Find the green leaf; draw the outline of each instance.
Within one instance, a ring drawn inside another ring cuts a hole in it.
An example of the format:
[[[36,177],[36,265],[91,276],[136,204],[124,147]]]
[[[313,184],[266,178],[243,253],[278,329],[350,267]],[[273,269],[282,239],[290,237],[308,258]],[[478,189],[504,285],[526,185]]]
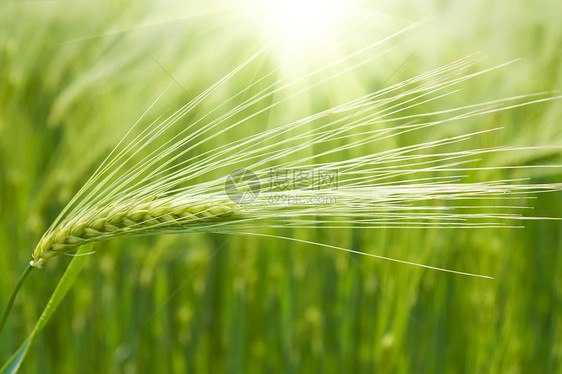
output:
[[[20,347],[10,358],[0,370],[0,374],[17,373],[29,349],[35,338],[45,326],[50,318],[56,310],[70,288],[74,283],[85,262],[86,258],[85,254],[91,251],[92,243],[80,248],[72,260],[58,284],[49,301],[31,333]]]

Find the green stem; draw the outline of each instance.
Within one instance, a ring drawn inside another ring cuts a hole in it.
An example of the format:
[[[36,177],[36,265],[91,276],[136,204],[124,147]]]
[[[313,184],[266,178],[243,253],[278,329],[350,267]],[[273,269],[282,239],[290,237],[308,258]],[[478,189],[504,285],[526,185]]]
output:
[[[27,276],[29,273],[33,268],[32,266],[28,266],[23,272],[14,288],[11,295],[5,310],[1,318],[0,323],[0,333],[1,333],[6,321],[14,302],[18,292]]]

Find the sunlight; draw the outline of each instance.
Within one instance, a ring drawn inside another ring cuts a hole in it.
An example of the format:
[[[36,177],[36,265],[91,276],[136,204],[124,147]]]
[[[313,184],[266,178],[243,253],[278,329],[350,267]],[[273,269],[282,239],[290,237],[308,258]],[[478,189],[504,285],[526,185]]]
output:
[[[345,25],[351,9],[350,1],[340,0],[265,0],[263,4],[264,21],[266,26],[280,44],[284,51],[294,55],[298,55],[328,43]]]

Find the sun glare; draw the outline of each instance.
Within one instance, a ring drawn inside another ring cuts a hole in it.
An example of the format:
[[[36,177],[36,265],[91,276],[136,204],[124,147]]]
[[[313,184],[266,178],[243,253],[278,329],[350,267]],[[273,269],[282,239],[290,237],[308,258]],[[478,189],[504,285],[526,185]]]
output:
[[[300,54],[327,43],[332,39],[345,24],[350,11],[349,0],[261,0],[264,12],[264,21],[266,26],[287,53],[288,49],[293,54]]]

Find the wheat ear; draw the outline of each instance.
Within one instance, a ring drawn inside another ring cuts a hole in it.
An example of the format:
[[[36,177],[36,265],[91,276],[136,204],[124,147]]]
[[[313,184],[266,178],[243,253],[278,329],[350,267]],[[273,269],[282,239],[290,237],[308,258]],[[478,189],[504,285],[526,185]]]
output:
[[[33,259],[29,264],[34,267],[41,268],[46,260],[59,254],[71,251],[88,242],[107,240],[126,234],[134,234],[153,233],[159,231],[187,230],[203,225],[208,226],[228,220],[234,220],[241,216],[242,210],[240,206],[229,201],[214,199],[181,199],[161,198],[146,202],[135,202],[112,204],[100,209],[90,211],[85,214],[64,221],[53,230],[46,233],[39,242],[33,253]]]
[[[35,249],[31,266],[40,268],[48,259],[89,242],[112,239],[118,236],[197,231],[248,234],[247,230],[283,227],[300,228],[453,227],[508,227],[501,221],[527,219],[516,214],[502,214],[501,209],[523,208],[509,204],[479,206],[483,213],[473,212],[475,202],[493,199],[508,201],[514,197],[562,189],[558,184],[523,184],[522,179],[461,183],[464,173],[480,170],[469,165],[477,156],[497,152],[527,151],[527,147],[499,147],[451,151],[446,147],[498,129],[488,129],[387,149],[385,143],[394,137],[407,134],[411,136],[469,118],[556,99],[544,93],[520,96],[428,112],[424,108],[427,103],[449,96],[454,86],[507,64],[471,73],[467,69],[478,61],[470,56],[331,108],[254,133],[237,135],[234,129],[245,130],[244,126],[289,100],[298,98],[315,86],[297,89],[304,78],[317,77],[323,82],[338,77],[339,72],[326,78],[319,77],[326,68],[300,69],[278,80],[268,74],[256,80],[266,88],[256,88],[254,82],[202,116],[196,110],[205,99],[258,56],[259,52],[165,119],[137,128],[143,114],[61,212]],[[309,180],[294,179],[280,190],[268,188],[276,171],[305,170],[315,175],[328,171],[337,176],[337,186]],[[256,188],[260,192],[247,201],[229,200],[229,182],[237,169],[249,171],[254,177],[236,182],[235,194],[249,194]],[[229,134],[229,141],[216,147],[217,137]],[[357,68],[370,58],[364,59],[343,71]],[[545,166],[501,166],[508,169]],[[340,159],[348,150],[358,154]],[[329,66],[333,67],[348,60],[342,58]],[[422,108],[421,114],[409,113],[415,108]],[[317,151],[309,153],[312,145]]]

